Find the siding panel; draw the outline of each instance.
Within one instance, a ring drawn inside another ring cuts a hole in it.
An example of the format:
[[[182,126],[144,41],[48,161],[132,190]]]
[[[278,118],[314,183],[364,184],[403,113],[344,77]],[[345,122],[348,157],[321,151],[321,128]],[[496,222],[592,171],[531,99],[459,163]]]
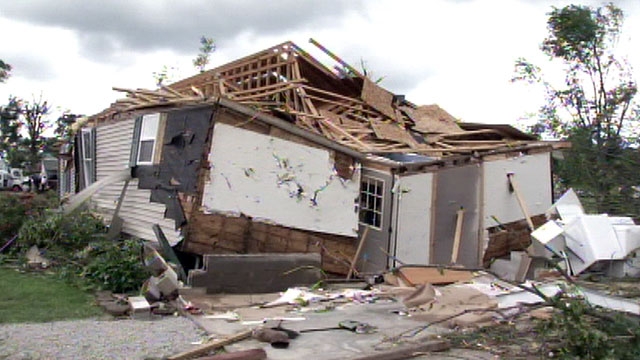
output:
[[[164,218],[165,208],[163,204],[150,202],[151,190],[138,189],[138,179],[132,179],[129,184],[125,198],[119,216],[124,220],[123,232],[150,241],[157,241],[152,228],[153,224],[159,224],[171,244],[176,244],[180,240],[179,232],[174,230],[175,224],[173,220]],[[97,181],[129,167],[130,156],[135,118],[115,123],[98,126],[96,136],[96,165]],[[92,203],[96,211],[104,217],[107,222],[111,220],[119,197],[125,182],[120,182],[105,186],[92,197]]]

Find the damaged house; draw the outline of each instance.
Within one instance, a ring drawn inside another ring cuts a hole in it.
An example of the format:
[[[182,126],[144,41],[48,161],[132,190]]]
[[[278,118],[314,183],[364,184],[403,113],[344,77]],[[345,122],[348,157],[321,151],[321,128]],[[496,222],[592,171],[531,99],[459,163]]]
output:
[[[418,106],[384,89],[313,41],[336,62],[334,68],[326,67],[296,45],[289,41],[156,90],[116,89],[128,95],[93,117],[77,132],[74,150],[69,150],[60,167],[61,191],[80,192],[73,198],[88,199],[91,207],[116,229],[145,240],[158,241],[153,226],[157,223],[171,245],[184,252],[199,255],[226,253],[319,253],[324,271],[346,275],[354,259],[358,273],[374,273],[402,263],[415,264],[457,264],[476,269],[490,259],[530,245],[518,237],[525,215],[538,216],[552,205],[552,185],[550,165],[551,143],[540,141],[509,126],[461,123],[436,105]],[[517,180],[519,191],[514,191],[512,180]]]

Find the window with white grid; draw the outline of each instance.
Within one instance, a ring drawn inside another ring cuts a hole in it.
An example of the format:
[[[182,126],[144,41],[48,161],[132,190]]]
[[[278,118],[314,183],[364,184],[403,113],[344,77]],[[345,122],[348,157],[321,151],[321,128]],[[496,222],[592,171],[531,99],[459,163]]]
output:
[[[359,219],[361,223],[380,229],[382,224],[383,206],[383,199],[384,181],[374,178],[363,176],[360,191],[360,202]]]

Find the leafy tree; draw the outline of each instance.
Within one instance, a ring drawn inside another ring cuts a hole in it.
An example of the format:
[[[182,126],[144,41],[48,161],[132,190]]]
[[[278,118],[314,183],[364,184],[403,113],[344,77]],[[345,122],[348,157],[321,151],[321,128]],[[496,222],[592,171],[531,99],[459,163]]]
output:
[[[572,5],[553,9],[548,15],[548,35],[541,45],[541,49],[552,61],[561,65],[565,74],[564,81],[559,86],[545,79],[540,68],[522,58],[516,61],[516,75],[513,80],[522,80],[542,84],[546,91],[546,101],[539,113],[539,121],[530,129],[535,133],[571,141],[572,149],[567,152],[564,161],[558,163],[555,170],[565,185],[576,188],[594,196],[593,210],[601,212],[617,212],[624,190],[634,183],[640,184],[640,178],[633,171],[634,176],[625,176],[630,168],[638,168],[630,146],[637,143],[637,127],[640,111],[634,99],[638,89],[627,63],[615,56],[615,52],[624,17],[623,11],[611,3],[597,8],[579,5]]]
[[[25,102],[22,112],[22,118],[23,124],[26,129],[28,136],[26,143],[28,147],[31,163],[36,164],[39,157],[40,148],[43,143],[43,133],[50,125],[47,116],[50,111],[50,107],[46,100],[43,100],[41,95],[36,101],[35,97],[31,102]]]
[[[193,60],[193,64],[201,73],[204,72],[206,67],[209,63],[210,59],[210,55],[215,51],[216,47],[213,38],[208,38],[203,35],[200,39],[201,48],[200,46],[198,56]]]
[[[71,126],[80,118],[84,116],[80,114],[74,114],[66,110],[56,121],[55,125],[56,127],[54,131],[55,135],[60,139],[69,141],[73,135]]]
[[[1,138],[0,147],[0,151],[7,151],[8,149],[17,145],[21,137],[20,132],[19,132],[21,124],[19,120],[20,114],[22,110],[22,103],[15,97],[11,95],[6,105],[0,107],[0,134]]]
[[[12,167],[17,167],[23,159],[20,155],[19,147],[22,143],[23,139],[20,133],[21,126],[20,115],[22,111],[22,103],[17,97],[10,96],[6,105],[0,107],[0,154],[4,154]]]
[[[12,70],[12,66],[9,64],[0,59],[0,83],[4,82],[8,79],[10,75],[10,71]]]

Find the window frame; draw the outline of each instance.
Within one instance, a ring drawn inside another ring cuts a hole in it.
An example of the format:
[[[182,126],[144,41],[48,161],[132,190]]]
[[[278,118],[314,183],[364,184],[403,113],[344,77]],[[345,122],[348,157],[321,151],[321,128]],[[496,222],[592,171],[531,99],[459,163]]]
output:
[[[361,225],[368,226],[377,230],[382,230],[384,223],[384,210],[385,202],[384,195],[386,184],[386,180],[373,176],[363,175],[360,182],[359,199],[358,220]],[[366,221],[368,217],[364,212],[370,212],[373,216],[371,221]],[[378,195],[378,191],[371,192],[370,190],[373,183],[375,189],[380,189]]]
[[[156,145],[158,133],[160,125],[160,113],[154,113],[150,114],[142,115],[140,122],[139,135],[137,140],[135,161],[136,165],[152,165],[154,162],[156,150]],[[140,159],[142,146],[143,142],[147,142],[152,140],[151,155],[149,161],[143,161]]]
[[[95,132],[95,128],[82,128],[80,134],[80,144],[82,164],[82,170],[84,185],[85,189],[87,187],[96,181],[95,168],[95,159],[96,149]]]

